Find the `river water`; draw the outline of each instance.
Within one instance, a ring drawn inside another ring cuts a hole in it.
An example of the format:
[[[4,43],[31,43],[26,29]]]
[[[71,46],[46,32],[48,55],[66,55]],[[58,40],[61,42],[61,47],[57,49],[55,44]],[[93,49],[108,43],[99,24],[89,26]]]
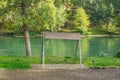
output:
[[[86,37],[84,38],[80,41],[81,45],[81,50],[83,57],[100,56],[112,56],[116,55],[116,53],[120,51],[120,38],[118,37]],[[69,57],[75,56],[73,55],[77,52],[78,55],[76,56],[79,56],[79,48],[80,47],[76,48],[77,41],[73,40],[74,41],[68,40],[62,40],[50,39],[46,39],[45,42],[45,55],[48,56],[55,56],[66,57],[71,56]],[[0,37],[0,55],[7,56],[25,56],[25,43],[24,38],[20,38],[6,37]],[[35,37],[33,38],[31,38],[31,44],[32,52],[33,56],[38,57],[40,56],[41,52],[42,44],[41,46],[42,42],[41,38]]]

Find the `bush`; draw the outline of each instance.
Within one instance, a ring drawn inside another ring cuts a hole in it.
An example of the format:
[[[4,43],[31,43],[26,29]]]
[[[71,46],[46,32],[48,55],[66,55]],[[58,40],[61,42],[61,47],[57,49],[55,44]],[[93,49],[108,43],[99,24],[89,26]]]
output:
[[[119,51],[116,55],[117,58],[120,58],[120,53]]]

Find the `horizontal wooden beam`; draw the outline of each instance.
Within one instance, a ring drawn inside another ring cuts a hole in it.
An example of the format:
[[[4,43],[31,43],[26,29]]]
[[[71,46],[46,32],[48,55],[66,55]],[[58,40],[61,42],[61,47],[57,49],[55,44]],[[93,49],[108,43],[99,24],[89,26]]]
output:
[[[62,39],[75,40],[80,40],[81,38],[81,37],[79,33],[71,33],[57,32],[44,32],[44,36],[45,38],[54,39]]]

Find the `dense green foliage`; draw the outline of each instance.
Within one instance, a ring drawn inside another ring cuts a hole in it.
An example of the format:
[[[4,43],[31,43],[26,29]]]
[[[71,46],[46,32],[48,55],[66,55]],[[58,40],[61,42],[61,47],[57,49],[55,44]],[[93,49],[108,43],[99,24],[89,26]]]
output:
[[[116,57],[120,58],[120,53],[119,51],[116,55]]]
[[[0,3],[0,33],[6,32],[11,33],[15,33],[15,34],[24,32],[23,31],[22,24],[23,26],[23,20],[27,23],[29,28],[30,32],[39,33],[43,30],[57,31],[66,29],[70,31],[74,31],[74,27],[80,26],[83,24],[81,23],[77,24],[79,25],[73,25],[75,21],[73,20],[79,20],[79,16],[78,18],[77,15],[81,15],[83,17],[85,11],[86,15],[90,18],[86,18],[89,23],[90,21],[90,25],[87,25],[87,27],[84,27],[84,31],[86,31],[86,33],[92,30],[92,32],[96,31],[97,32],[101,31],[107,33],[112,33],[119,34],[120,32],[119,30],[120,26],[120,8],[119,3],[120,5],[120,0],[79,0],[28,0],[24,0],[27,13],[25,16],[22,16],[21,13],[21,1],[23,0],[1,0]],[[78,9],[81,8],[81,6],[83,10],[85,10],[84,12],[80,11],[78,13]],[[84,24],[85,23],[84,19],[81,18],[81,20]],[[77,32],[79,30],[78,28]]]
[[[87,34],[89,23],[90,25],[89,19],[86,13],[85,14],[85,10],[82,8],[78,8],[76,12],[74,22],[73,23],[74,25],[77,29],[82,31],[84,35],[86,32]]]
[[[0,68],[3,69],[29,69],[31,68],[30,64],[39,64],[40,62],[40,58],[38,57],[39,58],[33,57],[22,57],[8,56],[0,56]],[[83,64],[87,65],[89,67],[97,66],[98,67],[120,67],[120,60],[119,58],[107,57],[91,57],[89,58],[83,58]],[[74,59],[69,57],[62,58],[58,57],[48,57],[47,59],[46,57],[45,63],[49,63],[56,64],[65,63],[72,64],[74,63]],[[76,61],[77,64],[79,64],[79,58],[77,58]],[[93,58],[95,62],[94,61],[94,65],[92,62]]]

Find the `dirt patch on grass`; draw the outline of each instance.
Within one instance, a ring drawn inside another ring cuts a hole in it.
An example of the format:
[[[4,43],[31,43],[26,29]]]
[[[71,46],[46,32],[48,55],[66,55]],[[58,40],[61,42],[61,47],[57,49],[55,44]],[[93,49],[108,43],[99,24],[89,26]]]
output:
[[[0,70],[0,80],[120,80],[120,69],[84,69],[82,70],[78,69],[76,70]]]

